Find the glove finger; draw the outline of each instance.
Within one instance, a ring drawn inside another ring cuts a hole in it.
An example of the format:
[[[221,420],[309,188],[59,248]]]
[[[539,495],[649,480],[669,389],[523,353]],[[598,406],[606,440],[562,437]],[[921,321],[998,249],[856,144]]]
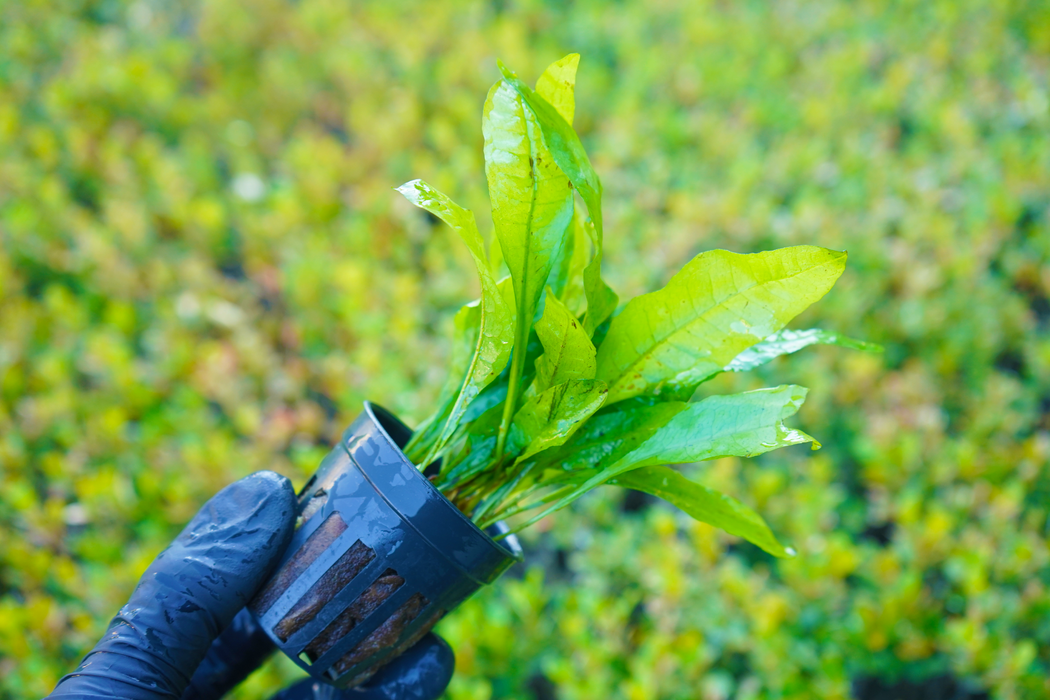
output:
[[[113,619],[106,634],[75,671],[62,679],[51,697],[118,697],[137,700],[178,699],[217,635],[224,630],[255,593],[281,557],[292,536],[296,511],[294,492],[288,479],[272,472],[259,472],[228,486],[209,500],[171,545],[149,566],[128,602]]]
[[[235,616],[233,621],[219,637],[215,639],[205,657],[198,667],[182,696],[182,700],[217,700],[237,685],[268,658],[277,649],[248,609],[244,608]]]
[[[324,683],[308,679],[295,684],[274,696],[271,700],[436,700],[446,689],[454,671],[454,653],[445,641],[433,633],[429,633],[409,650],[382,668],[363,686],[347,690],[339,690]]]

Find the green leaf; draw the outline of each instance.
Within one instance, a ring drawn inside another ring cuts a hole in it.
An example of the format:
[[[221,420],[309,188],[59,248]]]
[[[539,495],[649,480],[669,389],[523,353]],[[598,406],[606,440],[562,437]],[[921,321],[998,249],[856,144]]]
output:
[[[574,202],[569,181],[558,167],[544,141],[533,113],[525,108],[521,96],[504,81],[499,81],[490,91],[483,113],[484,154],[496,236],[513,281],[516,312],[514,339],[515,352],[511,362],[508,396],[497,454],[499,458],[517,399],[525,358],[524,350],[539,299],[572,219]]]
[[[513,310],[494,278],[488,264],[482,239],[477,229],[473,213],[459,206],[446,196],[420,180],[413,180],[397,188],[409,201],[437,216],[454,230],[465,243],[475,263],[481,286],[479,331],[463,383],[436,442],[429,455],[428,462],[437,454],[455,431],[460,417],[477,394],[496,378],[507,364],[511,351],[511,342],[514,330]]]
[[[518,314],[517,325],[527,330],[573,214],[572,192],[567,178],[559,169],[543,141],[534,116],[525,109],[519,94],[501,81],[491,91],[485,105],[483,121],[486,167],[496,236],[512,277]]]
[[[586,308],[586,301],[584,281],[584,271],[589,261],[589,236],[581,209],[577,209],[561,250],[548,280],[548,285],[553,292],[574,315],[580,317]]]
[[[536,93],[552,105],[563,118],[567,124],[571,125],[574,118],[575,106],[574,93],[577,69],[581,55],[574,53],[566,56],[547,67],[538,80],[536,86]]]
[[[515,415],[511,429],[508,444],[512,454],[523,450],[518,459],[519,463],[544,450],[561,445],[573,435],[602,405],[608,392],[604,382],[587,379],[583,380],[571,380],[554,386],[528,399]]]
[[[459,484],[481,473],[490,466],[495,452],[502,409],[502,405],[492,405],[468,426],[465,438],[465,449],[444,465],[435,485],[440,489],[453,484]]]
[[[497,62],[506,83],[518,92],[536,118],[545,140],[560,169],[572,182],[581,195],[599,231],[601,231],[601,199],[602,187],[599,178],[593,168],[578,136],[560,112],[545,99],[532,90],[501,62]]]
[[[773,334],[739,354],[725,367],[726,371],[738,372],[751,370],[765,364],[782,355],[790,354],[814,344],[834,345],[871,352],[882,352],[883,348],[876,344],[849,338],[832,331],[819,329],[797,330],[784,329]]]
[[[653,465],[697,462],[727,456],[751,457],[780,447],[815,441],[805,433],[785,426],[783,421],[795,413],[804,401],[807,389],[798,386],[787,385],[726,396],[713,396],[696,403],[669,402],[635,406],[620,410],[609,410],[590,419],[571,441],[551,454],[538,457],[547,465],[560,467],[551,483],[564,482],[575,483],[575,488],[526,523],[515,528],[520,529],[569,504],[588,491],[630,470]]]
[[[847,254],[813,246],[799,246],[744,256],[722,250],[707,251],[694,258],[661,290],[634,298],[613,321],[598,352],[596,376],[610,385],[609,404],[643,394],[658,395],[663,391],[683,392],[724,369],[740,353],[775,332],[829,291],[844,269]]]
[[[589,336],[593,336],[598,328],[612,315],[618,304],[618,296],[604,280],[601,275],[601,265],[603,253],[603,237],[601,231],[594,226],[593,219],[585,226],[595,248],[594,256],[584,270],[583,276],[585,293],[587,301],[587,310],[584,319],[584,326]]]
[[[567,447],[583,450],[597,445],[599,454],[585,453],[583,459],[608,471],[657,464],[687,463],[727,456],[752,457],[780,447],[812,441],[811,437],[800,431],[785,427],[783,421],[795,414],[804,402],[807,390],[794,384],[728,395],[712,396],[695,403],[670,402],[639,406],[623,411],[610,411],[588,422],[586,429]]]
[[[573,379],[594,379],[596,367],[596,349],[576,318],[554,295],[549,288],[543,314],[535,329],[545,352],[535,362],[536,374],[534,387],[537,392],[543,392],[552,387]]]
[[[588,308],[584,321],[585,328],[590,335],[615,309],[618,301],[615,294],[602,279],[600,274],[603,251],[602,194],[601,182],[591,164],[582,143],[569,122],[543,97],[533,91],[502,63],[498,62],[504,80],[518,92],[535,116],[546,143],[558,166],[574,185],[586,204],[593,226],[591,233],[595,247],[594,257],[585,270],[584,277]]]
[[[730,496],[708,488],[684,477],[676,471],[665,466],[652,466],[631,471],[615,478],[610,483],[648,493],[668,501],[697,520],[720,528],[733,535],[741,537],[777,557],[791,557],[795,555],[795,551],[780,544],[762,518],[753,510]]]
[[[460,308],[454,318],[454,334],[448,378],[437,399],[437,407],[433,414],[417,427],[410,441],[405,448],[405,454],[415,462],[421,461],[435,444],[447,422],[470,367],[470,363],[477,345],[477,339],[481,318],[480,300],[476,300]]]

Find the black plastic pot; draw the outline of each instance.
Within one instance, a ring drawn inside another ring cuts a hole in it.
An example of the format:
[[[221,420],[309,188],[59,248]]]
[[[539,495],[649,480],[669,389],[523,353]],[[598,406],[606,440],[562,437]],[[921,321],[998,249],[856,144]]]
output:
[[[366,402],[363,413],[352,423],[298,496],[302,521],[275,576],[265,585],[249,607],[276,645],[313,677],[344,689],[366,680],[374,671],[418,640],[443,616],[522,557],[520,546],[512,534],[498,542],[491,538],[506,531],[501,522],[485,534],[438,491],[401,452],[412,433],[403,423],[379,406]]]

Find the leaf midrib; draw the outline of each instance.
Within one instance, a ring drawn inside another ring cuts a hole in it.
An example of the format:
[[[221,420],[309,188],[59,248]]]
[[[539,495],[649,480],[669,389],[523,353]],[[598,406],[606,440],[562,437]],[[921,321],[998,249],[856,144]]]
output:
[[[565,354],[568,343],[569,329],[572,322],[571,318],[567,318],[566,323],[562,324],[563,335],[555,348],[557,352],[554,356],[554,363],[550,365],[550,376],[547,378],[551,381],[547,388],[551,388],[554,384],[553,380]]]
[[[521,281],[516,295],[521,298],[516,299],[517,314],[511,371],[509,378],[508,391],[497,444],[497,459],[502,461],[504,447],[516,410],[520,388],[517,384],[523,374],[529,328],[532,320],[532,314],[527,314],[529,303],[528,285],[530,266],[530,254],[531,232],[538,195],[538,184],[539,176],[536,163],[536,151],[529,121],[526,113],[524,100],[519,94],[516,103],[524,124],[525,137],[529,145],[529,158],[532,193],[529,204],[529,210],[525,223]]]
[[[536,153],[535,144],[525,109],[524,101],[519,96],[518,104],[525,127],[526,138],[529,144],[529,158],[532,189],[532,195],[530,199],[529,211],[526,221],[522,281],[522,298],[519,303],[519,328],[527,328],[531,320],[524,317],[529,298],[528,289],[530,266],[531,234],[538,192],[538,184],[539,176],[536,164]],[[527,330],[525,334],[527,340]]]

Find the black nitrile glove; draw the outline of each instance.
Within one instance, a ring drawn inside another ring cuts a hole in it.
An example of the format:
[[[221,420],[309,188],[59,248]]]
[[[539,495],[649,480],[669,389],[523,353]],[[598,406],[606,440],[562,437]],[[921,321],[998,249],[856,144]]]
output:
[[[216,700],[239,683],[274,651],[274,646],[244,608],[280,561],[293,533],[296,514],[296,497],[288,479],[272,472],[258,472],[227,487],[211,498],[169,547],[149,566],[128,602],[112,621],[106,634],[75,671],[63,678],[49,698],[121,698],[129,700]],[[381,669],[363,688],[342,691],[307,679],[280,692],[273,700],[433,700],[443,692],[452,674],[454,659],[450,647],[438,637],[430,633],[410,650]]]

